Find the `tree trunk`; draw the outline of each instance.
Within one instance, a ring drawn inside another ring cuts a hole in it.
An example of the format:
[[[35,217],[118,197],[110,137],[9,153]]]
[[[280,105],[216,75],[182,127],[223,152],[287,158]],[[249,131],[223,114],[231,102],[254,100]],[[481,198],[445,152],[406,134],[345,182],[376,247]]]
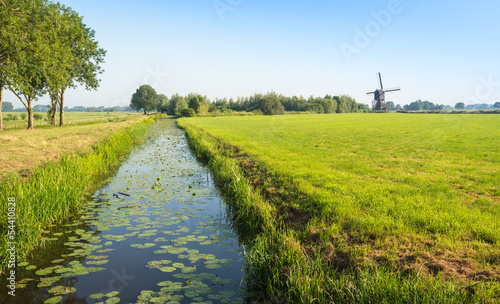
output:
[[[64,125],[64,94],[65,90],[61,90],[60,93],[59,99],[60,105],[60,126],[63,127]]]
[[[34,130],[34,122],[33,114],[32,101],[30,100],[27,101],[28,105],[27,109],[28,113],[28,130]]]
[[[3,132],[3,122],[2,111],[3,95],[3,85],[4,84],[0,83],[0,132]]]
[[[57,110],[57,106],[58,104],[56,100],[53,104],[53,108],[51,114],[51,125],[52,127],[56,127],[56,120]]]
[[[144,110],[144,115],[147,115],[147,113],[145,109]]]
[[[51,116],[51,125],[52,127],[56,127],[56,120],[58,101],[58,93],[56,92],[55,94],[51,94],[51,108],[50,112]]]

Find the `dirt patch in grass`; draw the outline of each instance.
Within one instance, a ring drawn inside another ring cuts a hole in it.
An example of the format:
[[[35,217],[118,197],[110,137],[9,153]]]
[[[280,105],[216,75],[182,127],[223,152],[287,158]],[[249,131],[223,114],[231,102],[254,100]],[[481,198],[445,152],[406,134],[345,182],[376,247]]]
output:
[[[81,154],[89,152],[99,142],[105,139],[110,135],[121,129],[128,127],[148,117],[146,116],[139,116],[133,119],[120,122],[104,123],[89,125],[78,125],[48,129],[23,130],[9,131],[0,133],[0,180],[4,178],[11,173],[15,173],[23,177],[28,177],[34,168],[47,162],[55,161],[64,155]]]

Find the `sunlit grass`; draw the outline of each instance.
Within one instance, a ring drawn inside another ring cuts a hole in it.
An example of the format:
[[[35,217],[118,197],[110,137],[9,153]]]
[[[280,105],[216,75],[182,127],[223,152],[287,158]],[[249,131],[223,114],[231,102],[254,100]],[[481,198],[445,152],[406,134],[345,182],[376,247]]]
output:
[[[0,180],[10,173],[17,173],[23,175],[28,175],[35,167],[44,163],[56,160],[63,155],[72,154],[82,154],[90,152],[95,144],[121,129],[129,127],[146,118],[143,114],[124,121],[107,123],[100,123],[89,125],[69,125],[63,128],[37,128],[34,130],[27,130],[23,129],[0,132]]]
[[[215,155],[224,154],[239,158],[231,163],[235,167],[244,166],[241,162],[242,158],[258,163],[266,173],[258,191],[267,191],[271,185],[265,176],[274,180],[274,193],[293,188],[297,200],[281,201],[270,195],[273,206],[290,214],[275,214],[267,220],[276,221],[275,226],[291,227],[295,238],[312,260],[302,265],[323,265],[325,276],[312,276],[325,281],[314,288],[325,288],[333,278],[337,262],[346,263],[349,269],[374,269],[381,271],[384,284],[389,284],[389,273],[403,273],[412,277],[418,274],[437,291],[442,287],[433,277],[437,275],[462,287],[474,281],[483,299],[491,299],[492,295],[499,295],[500,287],[495,281],[499,277],[500,226],[500,144],[500,115],[464,115],[350,114],[346,115],[320,115],[201,118],[182,119],[180,123],[193,130],[197,142],[203,142],[208,159],[216,159]],[[204,132],[242,150],[237,153],[215,142],[211,137],[203,136]],[[307,219],[302,226],[290,225],[289,219],[302,216]],[[403,275],[396,290],[401,293],[406,282]],[[460,289],[453,301],[460,302],[465,289]],[[446,291],[441,301],[454,298]],[[276,264],[276,260],[270,259],[267,264]],[[448,291],[459,288],[452,284]],[[313,263],[319,255],[324,257]],[[316,290],[315,294],[325,295]]]

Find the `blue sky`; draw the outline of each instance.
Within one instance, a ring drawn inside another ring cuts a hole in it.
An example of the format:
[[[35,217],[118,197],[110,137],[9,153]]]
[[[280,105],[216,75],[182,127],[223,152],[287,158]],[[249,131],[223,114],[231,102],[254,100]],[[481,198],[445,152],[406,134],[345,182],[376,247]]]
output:
[[[500,100],[500,35],[500,1],[434,1],[422,0],[346,1],[174,0],[117,1],[113,0],[62,0],[84,17],[85,23],[96,31],[96,37],[107,53],[101,85],[98,91],[73,90],[67,93],[66,102],[67,106],[128,106],[132,94],[140,84],[149,83],[160,93],[166,94],[198,92],[211,98],[246,96],[259,92],[273,91],[287,95],[319,96],[345,94],[352,96],[359,102],[369,104],[372,98],[365,93],[377,88],[377,73],[381,71],[385,87],[401,86],[402,91],[392,93],[386,98],[402,105],[420,99],[442,104],[467,103],[493,103]],[[11,93],[7,93],[4,100],[14,102],[16,107],[22,106]],[[42,98],[38,104],[47,104],[46,99]]]

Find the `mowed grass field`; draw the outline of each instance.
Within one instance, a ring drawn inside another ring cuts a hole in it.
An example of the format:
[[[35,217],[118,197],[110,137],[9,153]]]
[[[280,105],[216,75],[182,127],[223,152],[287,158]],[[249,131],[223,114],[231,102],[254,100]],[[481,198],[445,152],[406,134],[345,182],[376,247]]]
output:
[[[85,125],[74,125],[70,124],[64,128],[59,127],[53,128],[49,127],[39,128],[35,125],[35,130],[27,130],[23,129],[9,130],[7,127],[5,132],[0,132],[0,180],[10,173],[18,173],[25,176],[29,175],[34,168],[44,163],[59,159],[61,156],[71,154],[83,154],[91,151],[93,146],[119,130],[135,124],[147,118],[145,115],[130,115],[116,121],[110,122],[106,120],[101,120],[97,123]],[[96,116],[92,113],[72,113],[73,115],[68,115],[67,119],[88,119],[94,117],[103,117],[103,113]],[[121,117],[127,113],[121,113]]]
[[[231,155],[240,160],[240,165],[255,188],[276,205],[278,221],[293,230],[304,251],[312,256],[319,255],[329,267],[344,270],[359,268],[370,269],[384,269],[404,275],[439,278],[453,282],[473,293],[482,293],[481,299],[494,302],[500,295],[500,115],[413,114],[343,114],[339,115],[308,115],[196,118],[182,119],[181,124],[203,131],[233,147]]]

